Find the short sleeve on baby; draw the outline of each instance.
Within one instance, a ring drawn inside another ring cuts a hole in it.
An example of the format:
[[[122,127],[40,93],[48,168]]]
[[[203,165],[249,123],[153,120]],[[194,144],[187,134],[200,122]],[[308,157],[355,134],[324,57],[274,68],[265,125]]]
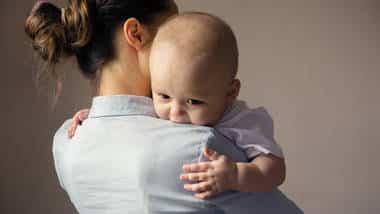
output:
[[[221,120],[215,127],[219,132],[234,142],[236,146],[243,150],[249,160],[260,154],[272,154],[283,159],[284,156],[281,147],[276,142],[274,138],[274,134],[273,121],[266,109],[262,107],[253,109],[248,108],[246,104],[242,101],[238,101],[229,107]]]

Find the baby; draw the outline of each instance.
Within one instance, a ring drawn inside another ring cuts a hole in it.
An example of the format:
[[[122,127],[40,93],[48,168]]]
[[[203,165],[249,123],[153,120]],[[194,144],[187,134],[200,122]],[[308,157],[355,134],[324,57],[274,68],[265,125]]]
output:
[[[217,17],[201,13],[184,13],[169,20],[159,29],[151,47],[150,64],[153,103],[158,117],[178,123],[187,123],[214,127],[245,153],[250,162],[246,163],[234,162],[226,156],[206,148],[203,153],[210,161],[188,164],[183,166],[184,173],[180,175],[180,179],[187,183],[183,187],[189,191],[195,192],[195,196],[199,198],[206,198],[227,190],[234,190],[246,192],[254,192],[271,191],[285,180],[285,166],[281,147],[275,143],[273,135],[273,123],[271,117],[263,108],[253,109],[247,108],[244,102],[236,101],[240,87],[240,82],[236,77],[238,62],[238,51],[236,39],[230,27]],[[73,134],[76,126],[87,117],[87,109],[77,113],[74,117],[72,128],[69,135]]]

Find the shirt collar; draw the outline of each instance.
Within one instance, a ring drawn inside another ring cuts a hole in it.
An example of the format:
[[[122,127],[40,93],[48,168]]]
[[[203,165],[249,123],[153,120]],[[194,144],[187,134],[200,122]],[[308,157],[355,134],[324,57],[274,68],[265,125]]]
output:
[[[113,95],[109,96],[98,96],[93,98],[89,116],[91,118],[99,117],[118,116],[139,115],[143,115],[147,116],[156,117],[155,111],[154,111],[152,99],[148,97],[127,95]]]

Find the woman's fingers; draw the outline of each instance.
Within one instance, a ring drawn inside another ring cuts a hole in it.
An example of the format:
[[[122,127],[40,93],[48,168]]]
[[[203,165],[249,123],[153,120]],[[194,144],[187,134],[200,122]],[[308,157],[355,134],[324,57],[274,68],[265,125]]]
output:
[[[180,179],[183,181],[188,181],[193,182],[206,181],[208,178],[208,174],[206,173],[188,173],[186,174],[182,174],[180,175]]]
[[[183,165],[183,170],[186,172],[203,172],[207,171],[210,167],[210,162],[198,162],[200,163],[188,164]]]

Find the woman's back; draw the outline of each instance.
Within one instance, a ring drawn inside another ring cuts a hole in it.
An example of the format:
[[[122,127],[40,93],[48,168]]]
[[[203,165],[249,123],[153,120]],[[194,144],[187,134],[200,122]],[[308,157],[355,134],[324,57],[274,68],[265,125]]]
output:
[[[210,128],[176,124],[154,118],[151,111],[145,111],[143,104],[140,109],[126,108],[137,97],[123,96],[110,96],[108,97],[100,97],[101,102],[94,102],[89,118],[78,129],[75,136],[72,140],[68,140],[67,135],[68,126],[70,121],[66,121],[55,135],[53,151],[57,173],[62,186],[67,192],[70,198],[80,213],[143,213],[144,209],[147,213],[171,211],[189,213],[194,212],[198,213],[202,211],[210,213],[205,203],[194,197],[183,189],[183,184],[178,177],[181,171],[181,167],[184,162],[198,161],[201,156],[201,150],[213,135]],[[136,103],[150,98],[138,97]],[[108,109],[107,104],[114,107]]]
[[[112,214],[125,213],[208,213],[250,213],[255,209],[258,213],[277,214],[292,214],[303,213],[295,205],[280,192],[276,190],[268,193],[251,193],[227,192],[209,200],[196,199],[191,193],[184,190],[183,185],[179,178],[184,163],[196,162],[203,159],[202,149],[206,146],[230,157],[236,161],[245,161],[244,154],[235,148],[232,143],[209,127],[177,124],[155,118],[151,98],[122,95],[94,98],[89,117],[77,131],[75,137],[70,141],[67,136],[68,120],[57,132],[54,139],[53,152],[56,169],[61,185],[66,191],[79,213],[89,214],[108,213]]]

